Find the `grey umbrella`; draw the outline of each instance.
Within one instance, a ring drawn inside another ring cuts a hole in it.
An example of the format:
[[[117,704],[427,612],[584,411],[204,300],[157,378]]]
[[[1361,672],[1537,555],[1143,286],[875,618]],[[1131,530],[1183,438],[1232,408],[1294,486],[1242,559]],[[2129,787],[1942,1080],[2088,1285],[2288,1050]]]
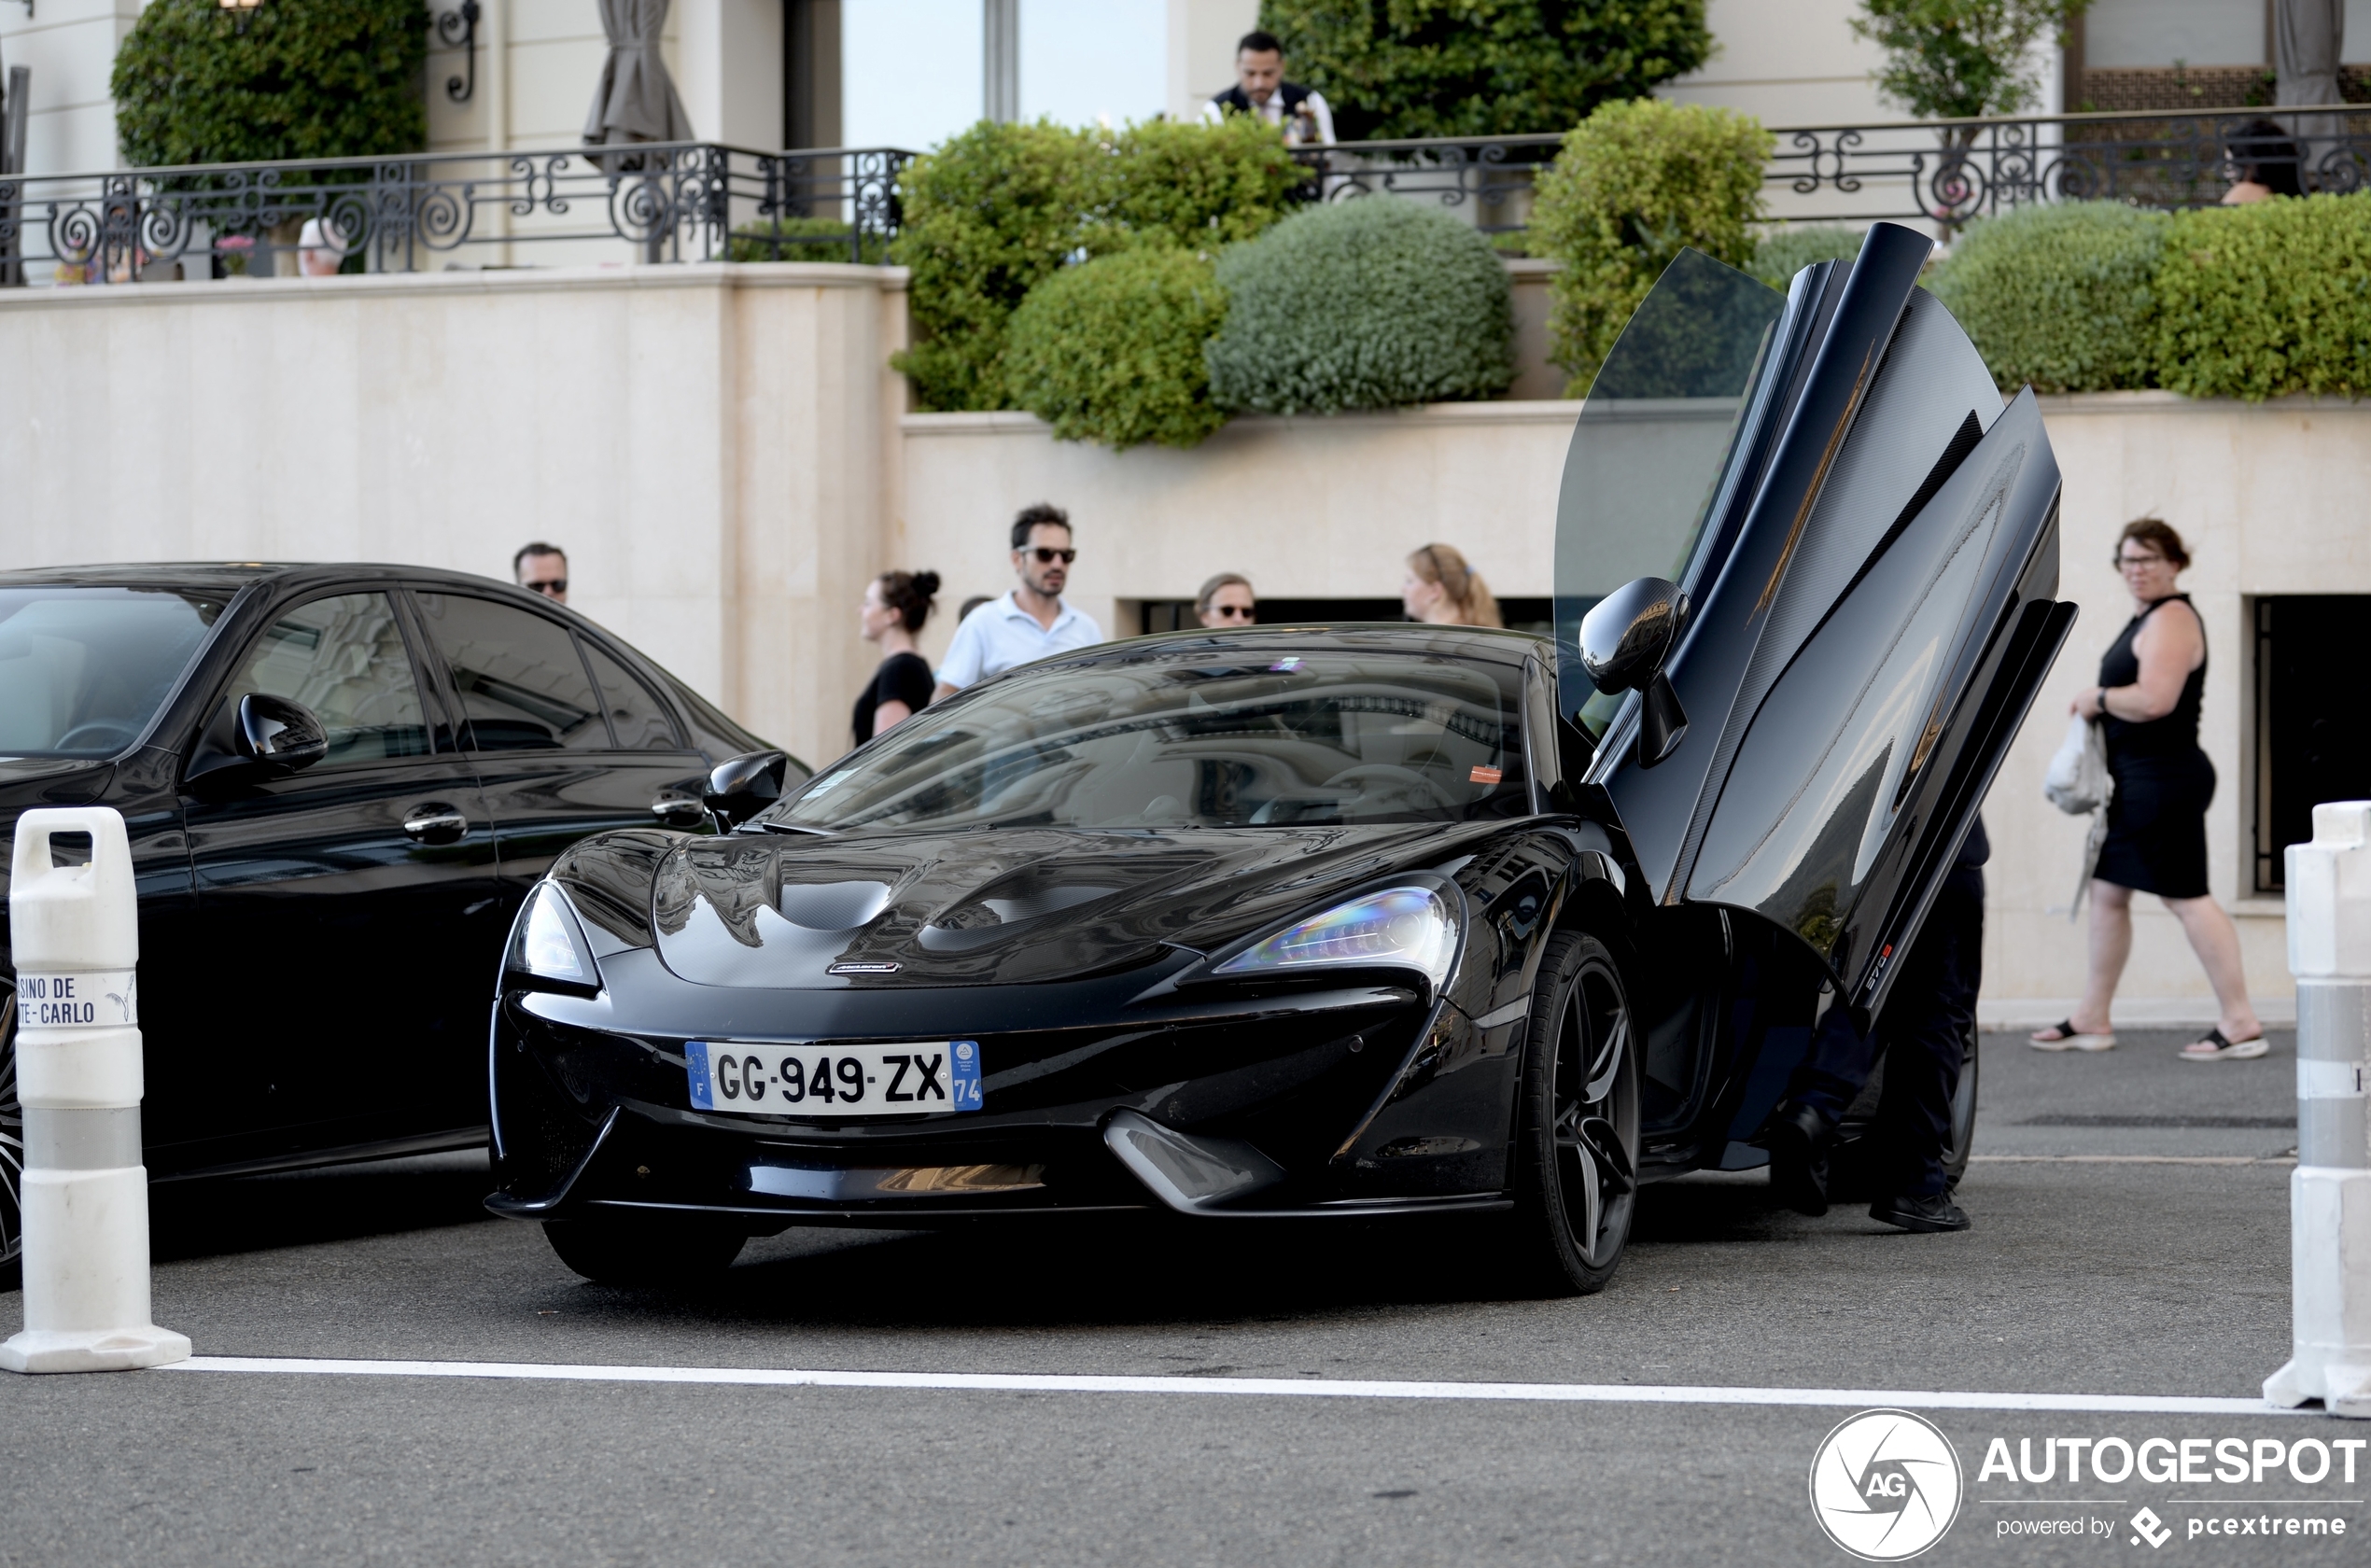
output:
[[[2338,105],[2344,101],[2338,79],[2344,23],[2344,0],[2278,0],[2275,12],[2276,102],[2280,106]],[[2340,120],[2336,115],[2283,116],[2284,127],[2298,145],[2300,180],[2308,190],[2315,186],[2308,172],[2322,162],[2343,132]]]
[[[696,136],[661,54],[661,38],[671,0],[599,0],[600,14],[610,47],[583,131],[587,145],[690,141]]]

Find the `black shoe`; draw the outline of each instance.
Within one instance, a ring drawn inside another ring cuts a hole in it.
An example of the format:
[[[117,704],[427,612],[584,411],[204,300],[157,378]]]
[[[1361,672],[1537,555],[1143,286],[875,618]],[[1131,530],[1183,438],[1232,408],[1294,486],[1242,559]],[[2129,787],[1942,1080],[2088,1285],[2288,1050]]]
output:
[[[1911,1232],[1927,1233],[1967,1231],[1972,1224],[1968,1215],[1952,1201],[1948,1192],[1927,1197],[1898,1196],[1877,1199],[1869,1210],[1872,1218]]]
[[[1828,1212],[1828,1152],[1833,1127],[1828,1117],[1817,1109],[1786,1101],[1774,1111],[1761,1138],[1771,1154],[1772,1191],[1778,1202],[1802,1214],[1817,1217]]]

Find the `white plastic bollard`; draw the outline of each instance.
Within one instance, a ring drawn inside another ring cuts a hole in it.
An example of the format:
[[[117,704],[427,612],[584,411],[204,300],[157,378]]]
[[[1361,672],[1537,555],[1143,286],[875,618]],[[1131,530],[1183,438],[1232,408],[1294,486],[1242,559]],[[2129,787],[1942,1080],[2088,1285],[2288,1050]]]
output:
[[[2294,1358],[2264,1384],[2266,1400],[2286,1407],[2319,1398],[2333,1415],[2371,1418],[2371,1127],[2365,1084],[2371,1081],[2371,801],[2318,804],[2313,810],[2314,839],[2286,849],[2286,913],[2290,967],[2297,982],[2298,1165],[2292,1177]]]
[[[23,1225],[23,1331],[0,1346],[0,1369],[32,1373],[123,1370],[184,1360],[192,1353],[189,1338],[152,1324],[147,1190],[139,1124],[144,1075],[135,985],[138,949],[134,884],[124,819],[111,807],[29,809],[17,821],[8,903],[18,1003],[17,1075],[24,1116]],[[87,833],[93,847],[87,866],[58,866],[50,850],[53,834]]]

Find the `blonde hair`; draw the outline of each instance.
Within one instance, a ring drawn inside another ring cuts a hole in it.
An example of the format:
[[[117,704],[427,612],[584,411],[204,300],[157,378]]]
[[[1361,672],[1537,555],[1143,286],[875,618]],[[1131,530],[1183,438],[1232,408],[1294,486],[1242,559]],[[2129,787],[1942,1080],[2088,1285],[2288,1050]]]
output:
[[[1430,543],[1410,554],[1407,564],[1422,581],[1440,585],[1456,611],[1459,624],[1498,628],[1504,624],[1496,600],[1481,576],[1472,568],[1459,551],[1446,544]]]

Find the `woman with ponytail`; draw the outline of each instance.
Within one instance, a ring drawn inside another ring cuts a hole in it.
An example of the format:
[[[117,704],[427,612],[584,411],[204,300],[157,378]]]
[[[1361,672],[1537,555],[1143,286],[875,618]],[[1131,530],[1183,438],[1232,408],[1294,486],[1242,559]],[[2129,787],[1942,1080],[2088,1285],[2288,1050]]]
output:
[[[1410,619],[1425,623],[1494,627],[1504,625],[1497,602],[1480,574],[1473,570],[1460,552],[1445,544],[1432,543],[1421,548],[1407,557],[1407,572],[1403,584],[1403,607]]]
[[[929,704],[935,681],[928,663],[917,652],[916,635],[927,622],[941,578],[935,572],[885,571],[868,584],[861,613],[862,637],[879,645],[885,656],[873,679],[856,702],[853,717],[854,739],[861,746]]]

